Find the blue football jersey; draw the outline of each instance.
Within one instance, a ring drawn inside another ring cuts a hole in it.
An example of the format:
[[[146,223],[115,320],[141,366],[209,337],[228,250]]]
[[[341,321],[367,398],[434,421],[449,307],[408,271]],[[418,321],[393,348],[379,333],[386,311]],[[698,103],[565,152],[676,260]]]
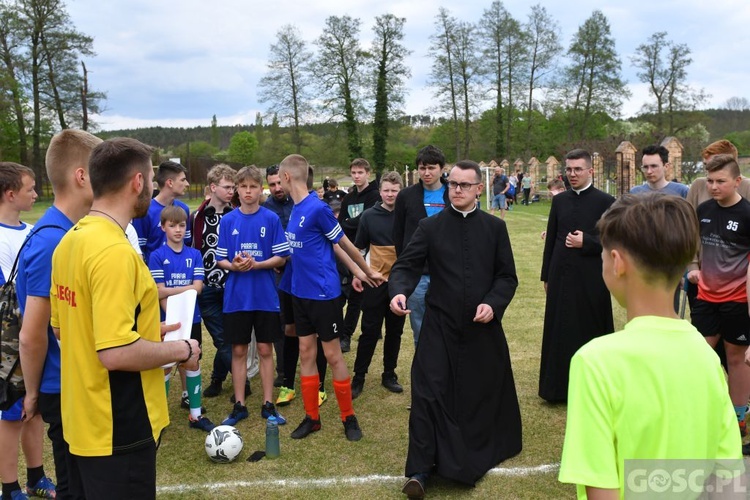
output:
[[[219,233],[219,240],[216,252],[216,261],[227,260],[231,261],[235,256],[244,252],[258,261],[264,261],[274,256],[285,257],[289,255],[289,246],[279,218],[274,212],[260,206],[258,211],[252,214],[244,214],[239,208],[223,216],[220,222]],[[271,269],[261,269],[244,272],[229,272],[226,283],[224,298],[224,312],[253,311],[279,312],[279,302],[275,282],[275,271]]]
[[[287,237],[292,255],[291,259],[294,270],[291,277],[291,294],[299,298],[315,300],[331,300],[339,297],[341,293],[339,276],[337,271],[333,247],[344,235],[342,229],[329,206],[317,198],[317,194],[313,193],[294,206],[287,228]]]
[[[150,254],[166,243],[166,234],[161,228],[160,215],[165,206],[159,203],[156,199],[152,199],[146,216],[133,219],[132,223],[138,235],[138,242],[142,252],[145,262],[150,262]],[[190,246],[192,241],[191,229],[188,224],[185,232],[184,241],[187,246]],[[185,211],[189,218],[190,211],[187,205],[179,200],[174,200],[173,205],[181,207]]]
[[[196,249],[183,245],[182,251],[178,253],[167,245],[163,245],[152,253],[149,259],[149,268],[156,284],[164,283],[167,288],[173,288],[181,286],[192,285],[195,280],[204,281],[204,272],[203,261],[200,252]],[[199,307],[196,301],[193,323],[200,323],[201,317]]]

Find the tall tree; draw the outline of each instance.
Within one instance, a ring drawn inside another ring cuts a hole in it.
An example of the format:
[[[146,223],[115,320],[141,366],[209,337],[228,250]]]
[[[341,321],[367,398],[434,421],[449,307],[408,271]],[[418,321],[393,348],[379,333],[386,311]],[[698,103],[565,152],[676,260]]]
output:
[[[297,154],[301,153],[302,141],[300,129],[311,108],[310,88],[311,84],[310,64],[313,57],[301,35],[298,28],[293,25],[285,25],[277,33],[277,40],[270,48],[271,52],[267,67],[269,72],[260,80],[260,102],[270,103],[269,112],[274,114],[284,122],[291,123],[293,128],[293,143]]]
[[[21,31],[21,25],[17,10],[11,7],[6,1],[1,1],[0,6],[0,58],[2,62],[2,67],[0,71],[0,89],[4,95],[10,96],[9,106],[12,112],[7,113],[14,116],[15,128],[18,140],[18,160],[25,165],[29,165],[27,138],[27,127],[24,109],[26,98],[22,85],[19,65],[23,66],[21,47],[23,42],[20,37]]]
[[[210,144],[218,149],[220,147],[219,136],[218,124],[216,115],[214,114],[211,121],[211,131]]]
[[[441,7],[435,19],[435,28],[430,36],[431,41],[429,54],[433,61],[429,83],[434,89],[434,94],[437,100],[436,107],[438,111],[449,113],[452,126],[455,149],[455,160],[459,159],[461,155],[461,146],[459,124],[459,114],[458,91],[456,87],[457,71],[455,61],[454,32],[458,24],[458,20],[451,16],[448,10]]]
[[[20,31],[24,39],[28,74],[33,111],[32,142],[32,156],[31,163],[35,170],[40,173],[42,164],[41,141],[49,118],[56,120],[61,128],[66,128],[71,124],[80,125],[82,120],[81,97],[82,76],[78,70],[80,57],[93,55],[92,45],[94,40],[76,30],[61,0],[17,0],[16,4],[20,21]],[[89,92],[86,99],[87,111],[98,111],[98,102],[106,97],[101,93]]]
[[[453,33],[454,60],[456,65],[457,87],[462,112],[461,116],[463,128],[463,145],[462,158],[470,158],[470,145],[471,109],[475,99],[479,62],[476,51],[474,25],[467,22],[462,21],[457,24],[456,29]]]
[[[409,69],[403,61],[410,52],[402,43],[404,35],[403,28],[406,20],[390,14],[377,16],[373,30],[375,35],[371,52],[373,57],[375,78],[375,109],[373,121],[373,161],[376,172],[381,173],[386,167],[387,143],[389,128],[389,120],[398,105],[403,104],[405,88],[404,79],[412,76]]]
[[[586,139],[594,114],[604,113],[614,117],[619,115],[623,100],[630,95],[621,76],[621,61],[616,51],[608,20],[601,11],[595,10],[589,18],[580,26],[567,52],[571,63],[566,69],[565,95],[569,112],[569,127],[568,140]]]
[[[728,98],[722,106],[724,109],[736,111],[745,111],[750,110],[750,100],[744,97],[733,96],[733,97]]]
[[[486,73],[495,92],[496,133],[495,140],[495,155],[498,159],[511,154],[512,127],[519,97],[519,90],[524,80],[524,76],[527,71],[528,51],[528,43],[527,36],[516,19],[512,17],[501,1],[496,0],[484,11],[480,24],[484,44],[483,57],[491,62]]]
[[[363,156],[357,114],[359,103],[364,60],[364,54],[360,47],[359,36],[361,21],[349,16],[331,16],[326,19],[323,33],[315,42],[320,49],[315,65],[315,75],[319,86],[324,108],[336,116],[343,116],[347,137],[347,146],[350,159]]]
[[[556,61],[563,51],[560,41],[560,29],[558,24],[548,13],[545,7],[539,4],[532,6],[528,19],[522,29],[526,36],[528,43],[527,98],[526,111],[526,151],[531,152],[534,147],[533,119],[535,110],[534,101],[534,94],[536,90],[549,84],[547,78],[556,67]]]
[[[649,37],[648,41],[638,46],[632,60],[633,65],[638,69],[638,76],[640,80],[648,85],[650,94],[655,102],[644,105],[645,110],[654,113],[657,132],[664,135],[672,135],[675,131],[675,116],[677,112],[692,109],[703,100],[705,96],[702,91],[696,91],[686,83],[687,77],[687,68],[692,61],[690,48],[685,44],[679,44],[667,39],[667,32],[658,32]],[[664,123],[665,117],[668,123],[666,129]]]

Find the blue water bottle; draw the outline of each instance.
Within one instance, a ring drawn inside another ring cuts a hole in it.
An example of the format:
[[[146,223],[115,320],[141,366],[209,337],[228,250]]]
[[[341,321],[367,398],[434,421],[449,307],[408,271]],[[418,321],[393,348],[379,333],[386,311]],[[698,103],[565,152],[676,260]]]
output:
[[[280,453],[279,430],[277,420],[274,416],[270,416],[267,420],[266,431],[266,458],[273,459],[279,457]]]

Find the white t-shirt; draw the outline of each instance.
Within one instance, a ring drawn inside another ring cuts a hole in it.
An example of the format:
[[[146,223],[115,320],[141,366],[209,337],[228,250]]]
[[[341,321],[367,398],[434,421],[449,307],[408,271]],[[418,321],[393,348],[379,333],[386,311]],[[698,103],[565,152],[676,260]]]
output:
[[[33,226],[22,222],[19,226],[11,226],[0,223],[0,267],[5,278],[9,280],[12,267],[19,251],[29,232],[32,230]]]
[[[134,248],[139,255],[143,255],[141,249],[139,245],[137,232],[132,223],[128,223],[125,230],[126,235],[130,243]]]

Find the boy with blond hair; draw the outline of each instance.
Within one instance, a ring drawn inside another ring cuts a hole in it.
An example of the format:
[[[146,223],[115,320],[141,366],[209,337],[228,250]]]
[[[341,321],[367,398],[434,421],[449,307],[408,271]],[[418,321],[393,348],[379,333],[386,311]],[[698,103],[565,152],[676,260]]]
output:
[[[20,355],[26,393],[24,405],[27,421],[38,413],[49,426],[47,434],[51,441],[57,482],[56,494],[60,498],[80,498],[72,494],[69,477],[71,455],[63,436],[60,391],[60,348],[50,326],[50,285],[52,254],[66,231],[88,212],[93,199],[88,163],[92,149],[103,141],[85,131],[66,129],[54,136],[49,143],[46,156],[46,172],[54,193],[54,203],[37,222],[37,227],[49,226],[59,226],[65,229],[45,229],[30,237],[19,259],[19,271],[16,284],[19,302],[24,318],[20,334]]]
[[[691,324],[678,318],[673,307],[673,294],[685,267],[697,250],[699,235],[698,221],[690,205],[682,198],[656,193],[642,195],[624,195],[603,215],[597,226],[602,246],[603,278],[612,295],[627,311],[628,322],[623,330],[594,339],[580,349],[571,361],[567,424],[559,478],[560,482],[577,484],[579,498],[622,498],[626,493],[625,473],[628,461],[655,459],[700,459],[710,461],[741,458],[740,440],[723,370],[716,355]],[[690,412],[683,411],[686,398],[692,402]],[[679,425],[675,425],[675,415],[679,415]]]
[[[289,247],[279,217],[267,208],[260,206],[263,184],[262,175],[256,166],[248,166],[239,170],[234,178],[240,205],[237,209],[222,217],[219,230],[219,241],[216,254],[219,267],[229,271],[223,305],[225,341],[232,344],[232,365],[231,370],[234,389],[235,402],[231,412],[222,425],[234,425],[249,415],[245,402],[244,384],[247,374],[248,345],[255,334],[260,362],[260,374],[263,393],[261,412],[262,418],[275,417],[281,425],[287,421],[278,413],[272,401],[274,377],[273,343],[281,337],[280,306],[275,284],[274,269],[282,265],[289,254]]]

